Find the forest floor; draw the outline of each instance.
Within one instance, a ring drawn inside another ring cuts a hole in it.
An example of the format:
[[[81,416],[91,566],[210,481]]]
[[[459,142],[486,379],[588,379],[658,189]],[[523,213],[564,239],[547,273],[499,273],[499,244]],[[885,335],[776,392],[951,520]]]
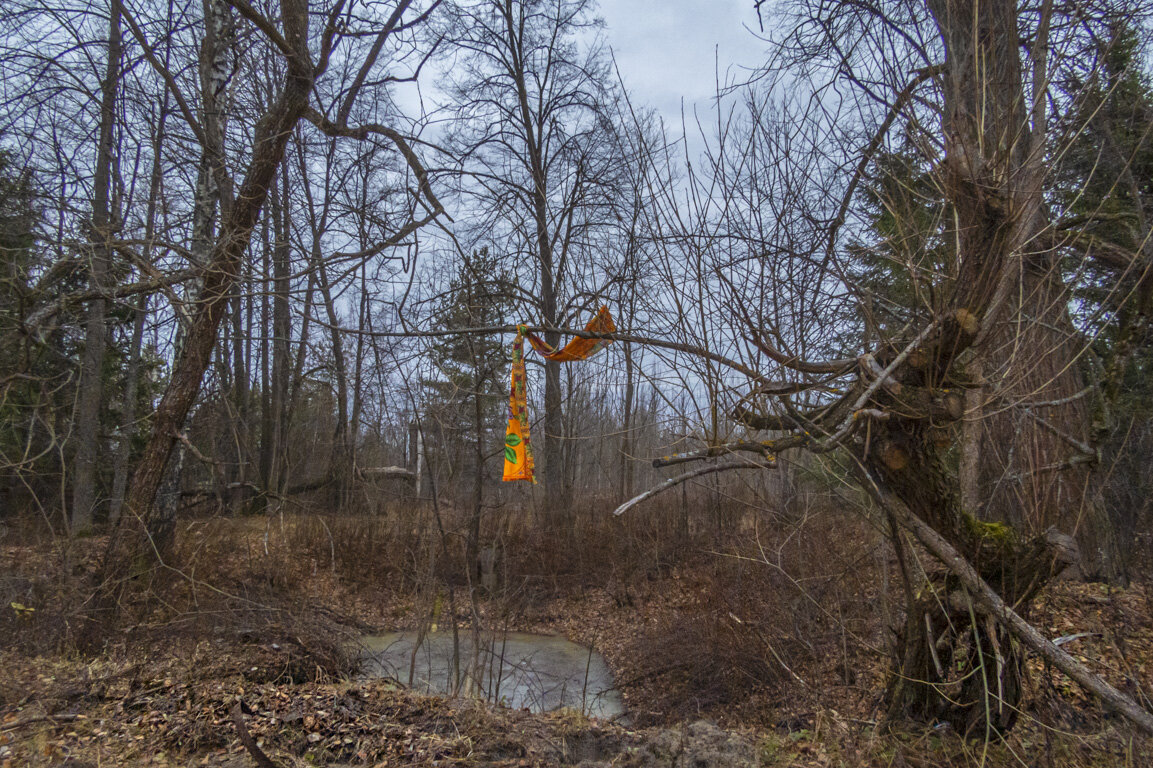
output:
[[[690,556],[685,562],[629,579],[566,586],[514,600],[481,602],[478,608],[493,628],[564,635],[604,653],[623,690],[631,717],[616,723],[586,718],[572,711],[535,714],[463,700],[419,695],[391,682],[358,680],[341,674],[340,650],[360,634],[419,623],[427,605],[413,590],[366,589],[304,559],[295,578],[278,573],[264,596],[292,594],[290,602],[251,598],[214,602],[226,589],[204,587],[192,600],[151,601],[135,613],[141,620],[106,637],[98,649],[83,653],[54,646],[45,633],[70,631],[45,607],[8,599],[1,607],[6,637],[27,633],[37,639],[0,648],[0,768],[44,766],[453,766],[681,766],[699,768],[734,766],[1153,766],[1153,744],[1104,712],[1064,676],[1031,658],[1032,682],[1020,724],[1005,738],[965,738],[942,727],[879,728],[882,683],[889,661],[861,644],[818,647],[811,654],[789,657],[788,673],[737,684],[743,695],[693,694],[670,684],[669,667],[656,670],[644,646],[661,640],[660,630],[700,620],[700,605],[709,601],[710,558]],[[1062,581],[1046,591],[1032,618],[1050,637],[1071,637],[1065,646],[1115,685],[1140,698],[1153,690],[1153,591],[1140,583],[1123,589]],[[1,597],[32,594],[34,579],[61,565],[58,545],[2,546]],[[93,539],[67,553],[68,566],[77,574],[91,569],[102,542]],[[238,566],[233,576],[261,579],[260,557]]]

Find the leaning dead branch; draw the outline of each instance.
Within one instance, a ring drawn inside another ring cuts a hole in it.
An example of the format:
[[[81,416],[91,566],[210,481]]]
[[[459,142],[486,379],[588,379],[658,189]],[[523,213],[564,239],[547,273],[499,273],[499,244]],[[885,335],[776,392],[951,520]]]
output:
[[[882,493],[873,482],[867,480],[864,484],[870,494],[900,526],[906,529],[955,576],[971,596],[980,612],[1001,624],[1019,641],[1064,673],[1101,701],[1106,708],[1121,715],[1146,732],[1153,736],[1153,716],[1130,698],[1094,673],[1043,635],[1005,602],[964,556],[939,533],[917,516],[903,504]],[[619,506],[613,514],[619,516],[635,506],[687,481],[703,475],[741,469],[763,469],[777,466],[775,458],[770,457],[768,461],[743,460],[700,467],[669,479]],[[675,457],[667,457],[661,461],[669,461]],[[862,479],[868,476],[861,472]]]
[[[264,752],[252,737],[243,720],[243,701],[238,699],[232,708],[231,715],[232,720],[242,744],[260,768],[279,768],[279,765]]]
[[[1153,716],[1129,697],[1092,672],[1083,664],[1057,646],[1004,602],[967,559],[960,554],[943,536],[900,503],[887,498],[870,482],[866,487],[875,500],[902,526],[906,529],[956,577],[971,595],[981,612],[993,617],[1019,641],[1075,681],[1101,701],[1106,708],[1121,715],[1147,733],[1153,736]]]
[[[757,466],[772,466],[775,454],[783,450],[799,447],[804,443],[804,439],[798,436],[790,436],[777,440],[753,441],[738,441],[713,445],[699,450],[665,456],[652,460],[653,468],[661,468],[673,465],[744,452],[758,454],[766,462]]]

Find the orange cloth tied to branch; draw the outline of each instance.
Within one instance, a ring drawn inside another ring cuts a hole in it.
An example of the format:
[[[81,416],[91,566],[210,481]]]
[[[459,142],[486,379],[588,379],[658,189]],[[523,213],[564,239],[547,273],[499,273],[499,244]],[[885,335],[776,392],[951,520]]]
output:
[[[587,359],[611,343],[610,339],[576,337],[559,350],[553,348],[542,339],[528,331],[527,326],[518,324],[516,337],[512,350],[512,363],[508,423],[505,440],[505,458],[503,481],[528,480],[535,483],[533,472],[534,462],[529,436],[529,426],[526,397],[526,374],[523,343],[526,336],[534,349],[547,360],[558,362],[567,362]],[[596,333],[613,333],[616,329],[608,309],[602,306],[594,317],[585,327],[585,331]]]

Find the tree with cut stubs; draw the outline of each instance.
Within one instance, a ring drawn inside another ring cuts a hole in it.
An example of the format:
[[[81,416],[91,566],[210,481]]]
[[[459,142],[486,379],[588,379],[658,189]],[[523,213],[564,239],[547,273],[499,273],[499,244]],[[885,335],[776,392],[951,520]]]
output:
[[[1032,600],[1053,577],[1082,560],[1071,533],[1097,519],[1089,473],[1095,461],[1086,375],[1079,364],[1089,341],[1069,313],[1071,292],[1060,251],[1052,246],[1056,218],[1049,186],[1060,149],[1049,112],[1055,75],[1073,63],[1062,56],[1085,27],[1052,2],[1026,8],[1007,1],[929,0],[923,3],[790,3],[773,65],[764,82],[810,83],[823,95],[831,80],[853,108],[837,115],[834,101],[780,99],[781,108],[756,111],[744,133],[722,131],[708,192],[719,197],[714,250],[698,278],[724,287],[734,319],[732,333],[745,341],[756,377],[733,415],[751,427],[777,433],[768,440],[741,440],[657,461],[667,466],[733,453],[747,456],[710,469],[743,469],[787,451],[840,452],[890,522],[907,587],[906,619],[897,641],[887,700],[891,717],[948,722],[964,733],[985,733],[1013,726],[1023,697],[1024,644],[1053,662],[1140,726],[1153,730],[1153,717],[1046,641],[1024,620]],[[870,310],[859,260],[864,247],[893,256],[898,239],[916,255],[893,267],[906,272],[885,298],[899,305],[883,319]],[[882,167],[896,125],[906,132],[917,159],[907,168]],[[925,575],[911,567],[908,533],[940,560],[946,570]],[[774,206],[774,196],[790,199],[795,207],[752,227],[741,206]],[[889,211],[861,211],[859,192],[870,176]],[[823,360],[804,350],[836,350],[841,356]],[[883,175],[908,187],[884,192]],[[785,283],[787,274],[802,274],[806,282]],[[976,461],[965,463],[965,450],[976,449]],[[711,468],[684,473],[686,481]]]

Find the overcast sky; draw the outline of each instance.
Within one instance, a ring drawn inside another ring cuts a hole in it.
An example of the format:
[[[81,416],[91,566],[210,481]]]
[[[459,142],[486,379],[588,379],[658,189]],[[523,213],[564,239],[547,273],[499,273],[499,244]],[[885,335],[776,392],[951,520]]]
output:
[[[740,80],[744,68],[761,64],[766,46],[752,33],[759,28],[753,0],[600,0],[600,13],[607,25],[606,35],[626,84],[637,102],[656,107],[669,123],[679,124],[682,97],[689,115],[694,104],[704,108],[715,91],[718,66],[723,80],[727,70]]]

